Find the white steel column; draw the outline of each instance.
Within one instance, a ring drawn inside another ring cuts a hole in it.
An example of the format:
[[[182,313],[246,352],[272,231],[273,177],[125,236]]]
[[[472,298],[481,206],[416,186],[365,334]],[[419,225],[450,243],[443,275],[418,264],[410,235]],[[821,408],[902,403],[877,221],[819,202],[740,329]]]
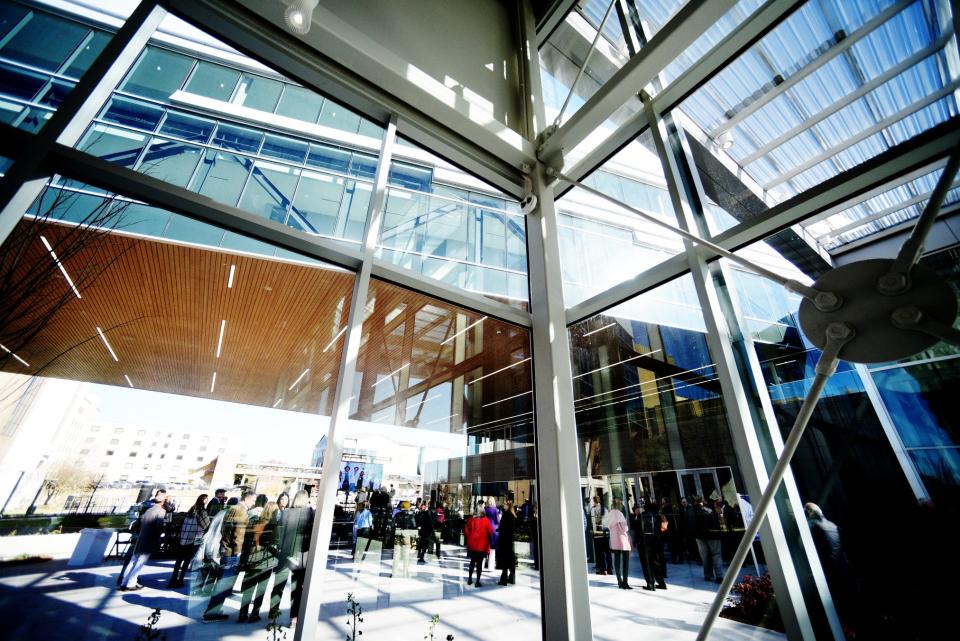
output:
[[[706,338],[716,365],[731,433],[748,492],[756,501],[768,485],[768,475],[747,388],[741,378],[731,341],[731,333],[726,321],[707,264],[693,243],[685,241],[686,253],[707,329]],[[761,529],[761,542],[777,595],[777,602],[790,639],[817,639],[803,596],[800,578],[790,556],[788,539],[776,505],[771,505]],[[668,131],[668,123],[648,105],[647,109],[651,124],[650,129],[662,163],[669,193],[679,224],[688,231],[697,231],[697,222],[691,205],[700,198],[690,194],[691,186],[685,179],[680,166],[680,141],[677,133]]]
[[[0,182],[0,243],[4,242],[25,212],[41,193],[47,181],[47,177],[37,177],[37,173],[48,151],[57,143],[72,147],[78,142],[83,132],[139,55],[165,16],[167,11],[157,5],[156,0],[143,0],[108,43],[53,115],[17,158]]]
[[[557,224],[553,192],[543,164],[538,162],[532,172],[532,192],[539,204],[527,217],[528,263],[533,326],[532,330],[537,466],[537,493],[540,506],[540,530],[551,535],[541,537],[541,598],[544,641],[588,641],[592,635],[577,439],[569,345],[562,287]],[[528,132],[542,131],[546,123],[539,72],[539,60],[531,2],[521,4],[522,44],[526,68],[524,74],[525,99],[532,108],[528,112]]]
[[[318,491],[317,508],[311,535],[311,549],[305,574],[303,595],[298,616],[298,624],[293,641],[312,640],[316,637],[321,600],[322,576],[326,569],[338,483],[337,472],[342,456],[362,334],[364,313],[367,303],[372,264],[380,229],[388,175],[396,134],[397,120],[395,116],[388,122],[382,142],[372,197],[368,208],[361,267],[355,278],[334,401],[334,409],[327,434],[327,444]]]

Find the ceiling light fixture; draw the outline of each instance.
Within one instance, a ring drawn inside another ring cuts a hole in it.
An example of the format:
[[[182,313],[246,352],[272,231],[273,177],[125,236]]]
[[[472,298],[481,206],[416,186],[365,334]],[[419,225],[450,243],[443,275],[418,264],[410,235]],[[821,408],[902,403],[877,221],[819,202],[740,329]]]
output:
[[[312,15],[320,0],[284,0],[288,6],[284,13],[284,19],[287,26],[292,32],[303,35],[309,32],[312,24]]]
[[[393,376],[397,374],[407,367],[409,367],[410,363],[408,363],[388,374],[370,386],[371,388],[376,386],[385,381],[391,380]]]
[[[5,345],[0,344],[0,349],[1,349],[11,355],[15,359],[22,364],[27,367],[29,367],[29,363],[28,363],[23,359],[4,346]]]
[[[324,353],[328,351],[337,341],[344,333],[349,325],[345,325],[327,345],[322,351]]]
[[[104,333],[100,327],[96,327],[96,330],[104,344],[108,350],[114,361],[118,362],[119,360],[117,356],[112,347],[108,341]]]
[[[216,354],[216,358],[220,358],[222,348],[222,344],[225,330],[225,324],[226,322],[224,318],[221,323],[217,345]]]
[[[236,264],[231,264],[229,272],[227,287],[229,289],[231,289],[233,285],[236,268]]]
[[[127,383],[130,388],[134,388],[134,386],[131,381],[131,380],[128,375],[124,374],[124,377]]]
[[[441,341],[441,345],[444,345],[451,341],[461,334],[467,331],[473,327],[483,322],[488,317],[482,317],[482,318],[469,325],[455,334],[451,336],[442,342]]]
[[[529,357],[527,358],[512,364],[504,367],[495,371],[484,375],[470,381],[465,384],[467,385],[471,385],[481,380],[499,373],[517,366],[527,362],[532,359]]]
[[[288,391],[291,391],[306,375],[310,370],[309,367],[302,372],[296,380],[292,383],[288,389]]]
[[[45,247],[51,255],[55,263],[63,274],[69,285],[78,299],[82,298],[80,293],[69,275],[48,241],[45,237],[41,235],[40,238]]]
[[[728,130],[716,138],[716,143],[720,150],[727,150],[731,148],[734,144],[734,140],[731,135]]]
[[[275,408],[281,403],[282,398],[278,398],[275,402],[272,407]]]
[[[210,390],[210,393],[213,393],[215,389],[216,382],[217,376],[217,372],[213,372]]]

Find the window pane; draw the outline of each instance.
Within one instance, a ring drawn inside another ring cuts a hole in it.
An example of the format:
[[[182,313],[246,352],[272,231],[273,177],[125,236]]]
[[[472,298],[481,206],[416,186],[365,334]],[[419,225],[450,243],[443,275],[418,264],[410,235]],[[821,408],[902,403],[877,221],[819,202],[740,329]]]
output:
[[[304,228],[319,234],[331,235],[335,233],[337,220],[344,194],[344,179],[310,171],[304,171],[297,192],[292,213],[295,220]]]
[[[344,149],[330,145],[319,144],[313,143],[311,146],[307,164],[311,166],[323,169],[327,169],[345,174],[348,173],[351,157],[351,153]]]
[[[357,133],[360,123],[360,117],[349,110],[328,99],[324,101],[319,119],[318,124],[327,126],[351,133]]]
[[[35,11],[28,22],[0,50],[0,55],[28,65],[49,71],[57,71],[78,46],[85,35],[89,32],[88,28],[68,21]]]
[[[208,150],[192,183],[190,189],[198,192],[220,202],[235,206],[254,161],[242,156],[212,150]]]
[[[273,112],[284,85],[278,81],[250,74],[243,74],[234,101],[246,107],[268,112]]]
[[[176,214],[172,214],[163,235],[166,238],[211,246],[220,246],[224,232],[220,228]]]
[[[391,166],[388,179],[390,184],[418,191],[429,192],[432,178],[432,169],[398,161],[391,162]]]
[[[362,240],[372,189],[370,183],[348,180],[345,184],[345,193],[343,207],[348,211],[345,226],[341,233],[343,238],[358,241]]]
[[[19,5],[6,2],[0,5],[0,38],[4,37],[12,28],[18,24],[27,13],[28,9]]]
[[[120,89],[144,97],[159,100],[168,100],[170,95],[180,88],[186,75],[192,64],[191,59],[181,55],[149,46]]]
[[[124,232],[137,233],[150,236],[160,237],[165,229],[170,217],[169,213],[157,208],[136,203],[123,203],[123,208],[115,227]]]
[[[20,98],[26,100],[32,100],[36,95],[46,84],[48,78],[44,75],[10,66],[4,63],[0,63],[0,93],[9,96]]]
[[[150,104],[121,97],[113,97],[102,117],[105,120],[151,132],[155,129],[163,115],[163,109]]]
[[[286,85],[276,110],[276,114],[313,123],[317,120],[323,100],[320,96],[304,88],[290,85]]]
[[[284,137],[272,135],[267,135],[261,153],[263,156],[298,163],[303,163],[308,149],[308,144],[305,142]]]
[[[72,61],[63,72],[65,75],[80,79],[82,75],[89,67],[104,48],[113,35],[99,30],[94,30],[92,36],[81,48]]]
[[[95,124],[77,147],[81,150],[122,166],[127,167],[132,167],[136,161],[147,140],[146,136],[120,128],[99,124]]]
[[[59,107],[60,105],[72,89],[75,84],[57,80],[51,82],[50,86],[39,101],[42,104],[55,108]]]
[[[204,143],[208,141],[215,125],[214,121],[170,110],[159,132],[193,142]]]
[[[377,164],[377,157],[375,156],[358,152],[354,152],[352,156],[350,168],[350,174],[362,178],[373,179],[375,175]]]
[[[287,210],[299,176],[299,170],[271,163],[257,162],[239,205],[241,209],[281,223],[285,221]]]
[[[240,72],[218,65],[202,61],[196,67],[194,73],[184,89],[188,92],[223,101],[229,100],[240,76]]]
[[[138,171],[163,181],[182,187],[187,185],[202,154],[202,150],[196,146],[159,138],[155,138],[145,153]]]
[[[255,153],[259,150],[260,144],[263,139],[263,133],[250,129],[232,125],[220,124],[214,137],[213,143],[226,149]]]

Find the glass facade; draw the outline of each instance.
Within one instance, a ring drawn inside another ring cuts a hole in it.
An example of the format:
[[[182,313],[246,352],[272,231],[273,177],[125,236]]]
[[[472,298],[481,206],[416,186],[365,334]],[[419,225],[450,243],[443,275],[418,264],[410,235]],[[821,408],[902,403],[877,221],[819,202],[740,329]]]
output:
[[[551,194],[520,174],[542,170],[533,136],[508,107],[490,122],[474,119],[501,65],[483,58],[481,81],[450,71],[443,94],[394,96],[423,119],[397,113],[390,87],[310,50],[313,34],[282,51],[268,9],[216,6],[244,21],[204,24],[186,4],[162,23],[107,87],[69,114],[72,149],[37,135],[126,19],[107,3],[0,1],[0,177],[10,172],[25,145],[39,144],[33,180],[4,187],[0,222],[0,607],[6,639],[125,639],[159,630],[167,639],[405,637],[461,639],[690,636],[715,620],[706,616],[753,515],[763,483],[813,381],[820,352],[799,328],[799,296],[583,189],[573,188],[549,208],[522,211],[517,190]],[[642,63],[661,67],[644,88],[655,122],[641,124],[639,86],[619,109],[597,104],[639,48],[677,36],[671,23],[700,8],[680,2],[582,1],[539,38],[539,61],[519,50],[501,66],[504,81],[528,60],[544,85],[532,104],[563,125],[579,110],[603,110],[604,122],[562,155],[566,172],[587,156],[607,159],[583,172],[583,184],[671,226],[683,218],[766,270],[807,283],[829,268],[834,250],[849,255],[918,218],[943,173],[944,153],[913,144],[956,125],[957,56],[950,6],[925,0],[775,5],[743,0],[708,25],[680,24],[692,46]],[[712,639],[939,639],[956,566],[949,553],[960,495],[960,444],[950,396],[960,375],[957,346],[944,341],[901,362],[838,366],[821,397],[766,525],[733,580]],[[685,74],[702,74],[710,51],[753,20],[783,13],[669,106],[661,96]],[[922,258],[960,293],[956,246]],[[905,548],[932,558],[913,560],[906,585],[890,589],[892,561]],[[765,216],[781,217],[799,202],[806,220],[772,235]],[[845,185],[812,203],[792,198],[832,180]],[[446,136],[469,114],[470,125],[432,150],[418,144]],[[491,135],[516,154],[492,164]],[[886,157],[881,180],[856,168]],[[372,252],[360,245],[370,224],[379,224]],[[659,131],[677,174],[652,143]],[[471,172],[512,185],[511,197]],[[953,184],[943,205],[951,212],[959,190]]]

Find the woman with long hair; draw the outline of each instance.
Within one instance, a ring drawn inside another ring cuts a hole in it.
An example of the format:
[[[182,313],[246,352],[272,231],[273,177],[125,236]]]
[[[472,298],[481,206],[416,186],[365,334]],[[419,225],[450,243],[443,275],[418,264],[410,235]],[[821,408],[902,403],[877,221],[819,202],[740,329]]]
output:
[[[195,502],[188,511],[180,529],[175,563],[168,587],[173,588],[183,587],[185,575],[191,564],[191,560],[197,552],[210,525],[211,519],[206,510],[208,494],[200,494]]]
[[[272,501],[265,504],[259,516],[252,527],[252,533],[246,553],[244,567],[245,571],[242,587],[241,605],[238,622],[256,622],[262,620],[259,613],[270,577],[277,564],[278,548],[277,550],[278,536],[277,517],[279,509],[277,503]],[[247,614],[252,600],[252,610]]]
[[[515,584],[516,559],[514,551],[514,545],[516,521],[516,515],[512,500],[506,500],[496,536],[496,568],[501,570],[500,585]]]

